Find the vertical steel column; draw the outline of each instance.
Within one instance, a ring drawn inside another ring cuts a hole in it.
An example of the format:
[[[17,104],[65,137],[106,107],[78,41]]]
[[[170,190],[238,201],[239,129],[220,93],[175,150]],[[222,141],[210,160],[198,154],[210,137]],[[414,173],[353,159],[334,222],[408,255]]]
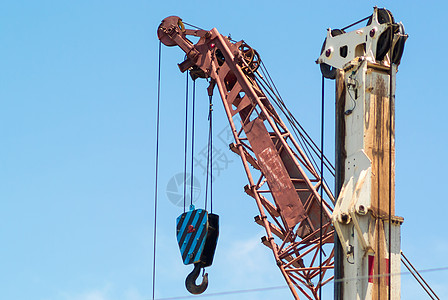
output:
[[[344,182],[344,172],[346,155],[345,148],[345,121],[344,117],[346,89],[344,79],[344,73],[342,70],[338,70],[335,82],[336,83],[335,98],[335,185],[334,190],[336,199],[338,198]],[[343,262],[344,254],[339,238],[335,237],[334,242],[334,300],[343,300],[343,285],[342,280],[344,276]]]
[[[334,297],[338,300],[365,299],[400,299],[400,275],[391,275],[400,273],[399,257],[400,249],[400,226],[404,219],[395,216],[395,163],[394,100],[395,87],[390,84],[395,82],[396,68],[390,72],[390,68],[379,64],[370,63],[366,60],[356,60],[338,73],[336,80],[336,175],[335,188],[337,201],[332,219],[339,236],[335,243],[335,280]]]

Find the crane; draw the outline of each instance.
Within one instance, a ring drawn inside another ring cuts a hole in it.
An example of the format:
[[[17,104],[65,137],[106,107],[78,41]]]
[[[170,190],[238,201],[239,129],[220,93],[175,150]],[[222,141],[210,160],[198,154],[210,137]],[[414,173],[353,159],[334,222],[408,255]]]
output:
[[[209,78],[212,86],[217,86],[235,140],[229,147],[240,156],[249,183],[245,187],[245,192],[254,199],[259,210],[259,215],[255,217],[255,221],[265,228],[266,235],[261,241],[272,250],[275,260],[293,295],[298,299],[298,292],[317,298],[319,288],[332,278],[314,285],[313,280],[320,275],[317,257],[321,244],[333,244],[334,230],[331,225],[331,215],[334,198],[329,189],[320,178],[319,174],[288,128],[275,110],[270,100],[272,93],[265,91],[265,86],[261,85],[256,71],[260,65],[258,53],[243,41],[235,42],[220,34],[216,28],[209,31],[185,29],[181,19],[173,15],[163,20],[158,30],[158,37],[165,46],[178,46],[186,53],[187,59],[178,66],[183,73],[188,70],[197,78]],[[323,264],[323,273],[333,268],[333,253],[329,252]],[[318,191],[321,187],[330,201],[323,200]],[[189,35],[199,37],[199,41],[195,44],[188,40]],[[235,122],[237,115],[242,122]],[[320,234],[322,228],[322,239]]]
[[[341,252],[348,257],[353,251],[353,243],[345,241],[349,212],[340,209],[343,198],[336,200],[318,168],[295,135],[305,136],[300,125],[287,108],[275,88],[258,72],[262,63],[258,52],[243,41],[235,41],[228,37],[220,34],[216,28],[209,30],[187,28],[180,17],[170,16],[163,20],[157,30],[158,39],[166,46],[177,46],[185,52],[186,59],[178,65],[181,72],[189,71],[193,79],[204,78],[210,82],[208,90],[210,96],[217,86],[234,140],[229,149],[240,156],[248,181],[243,190],[255,200],[259,212],[254,221],[265,228],[265,235],[261,240],[272,252],[277,265],[295,299],[299,299],[299,293],[308,299],[319,299],[319,290],[334,278],[331,271],[335,266],[335,249],[339,264],[344,258]],[[379,65],[384,72],[388,65],[396,65],[402,55],[405,39],[400,39],[404,34],[392,19],[383,20],[385,15],[375,8],[367,26],[364,30],[346,33],[342,30],[329,30],[318,61],[323,75],[328,78],[341,78],[344,67],[354,65],[351,70],[360,70],[362,62]],[[345,178],[337,174],[350,174],[341,172],[341,166],[336,166],[336,172],[314,143],[307,141],[322,160],[322,166],[327,167],[337,180],[344,182]],[[337,83],[343,86],[358,81],[356,88],[359,93],[361,78],[338,79]],[[282,111],[292,129],[292,132],[276,111],[275,106]],[[199,37],[197,44],[190,41],[189,37]],[[338,194],[343,185],[337,181]],[[344,299],[352,299],[347,291]],[[345,189],[346,196],[353,190]],[[379,50],[385,53],[378,56]],[[388,56],[388,52],[396,54]],[[350,104],[344,100],[344,105]]]

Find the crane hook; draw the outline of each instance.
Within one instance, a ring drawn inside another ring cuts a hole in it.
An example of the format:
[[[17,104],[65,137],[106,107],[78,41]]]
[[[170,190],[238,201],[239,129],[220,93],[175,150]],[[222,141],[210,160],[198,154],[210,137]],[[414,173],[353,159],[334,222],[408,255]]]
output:
[[[196,263],[195,262],[193,271],[188,275],[185,281],[185,284],[188,291],[193,294],[200,294],[204,292],[207,289],[208,285],[208,273],[203,274],[203,279],[201,284],[200,285],[196,285],[196,280],[198,277],[201,269],[201,265],[200,263]]]

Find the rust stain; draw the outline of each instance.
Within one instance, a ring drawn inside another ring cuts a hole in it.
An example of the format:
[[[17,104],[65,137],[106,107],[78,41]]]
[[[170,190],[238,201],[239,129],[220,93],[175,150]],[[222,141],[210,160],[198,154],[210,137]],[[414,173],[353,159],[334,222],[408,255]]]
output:
[[[262,120],[257,118],[243,126],[243,127],[252,149],[258,161],[261,170],[267,180],[268,185],[277,206],[281,210],[288,227],[292,228],[298,223],[304,220],[307,216],[305,209],[297,193],[289,175],[271,138]]]
[[[390,111],[389,86],[389,76],[385,74],[372,73],[372,79],[373,93],[368,96],[369,99],[368,104],[366,98],[366,112],[369,111],[369,123],[366,127],[367,138],[366,139],[366,151],[372,162],[372,206],[379,216],[389,211],[389,188],[392,188],[392,198],[394,194],[393,188],[394,186],[394,145],[393,130],[394,106]],[[389,185],[389,172],[390,162],[392,162],[392,186]],[[392,211],[394,211],[394,206],[392,200]],[[391,143],[389,140],[391,133],[392,135]],[[392,112],[392,119],[390,114]]]
[[[385,127],[387,124],[383,124],[384,120],[383,119],[385,115],[385,104],[387,96],[386,88],[384,80],[381,76],[377,76],[375,82],[376,80],[375,89],[376,100],[375,107],[375,136],[374,153],[382,163],[384,159],[384,144],[383,133],[386,133],[387,131]]]

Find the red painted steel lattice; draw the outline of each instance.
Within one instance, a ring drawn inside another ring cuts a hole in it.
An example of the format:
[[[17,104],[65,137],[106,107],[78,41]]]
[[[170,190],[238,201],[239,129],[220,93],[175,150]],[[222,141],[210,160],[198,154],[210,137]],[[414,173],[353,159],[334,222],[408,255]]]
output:
[[[265,228],[266,234],[261,241],[272,250],[277,264],[295,298],[299,299],[299,292],[309,299],[319,299],[318,290],[334,278],[326,272],[333,267],[333,248],[334,230],[331,224],[331,215],[334,198],[305,153],[294,138],[275,110],[268,96],[256,79],[256,70],[260,63],[258,53],[242,42],[233,42],[214,29],[209,31],[185,29],[179,17],[169,17],[163,20],[158,30],[159,39],[167,46],[179,46],[187,55],[187,59],[178,66],[182,72],[188,70],[197,77],[211,78],[210,92],[217,86],[231,127],[235,142],[230,145],[231,150],[240,155],[249,183],[245,188],[246,193],[255,199],[260,215],[254,218],[256,222]],[[321,246],[329,250],[320,266],[319,257]],[[187,35],[201,37],[195,45],[187,39]],[[321,188],[329,202],[321,198],[319,192]],[[321,223],[321,208],[323,214]]]

